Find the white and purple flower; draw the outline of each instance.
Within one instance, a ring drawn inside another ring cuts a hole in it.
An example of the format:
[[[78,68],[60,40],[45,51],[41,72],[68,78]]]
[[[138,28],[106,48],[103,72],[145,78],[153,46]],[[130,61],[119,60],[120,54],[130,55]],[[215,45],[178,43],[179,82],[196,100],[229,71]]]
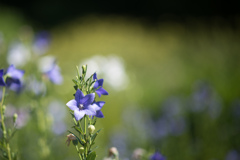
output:
[[[89,94],[84,96],[84,95],[81,90],[78,89],[75,94],[75,99],[69,101],[66,105],[73,111],[74,111],[74,115],[76,120],[78,121],[84,117],[84,115],[93,116],[97,115],[96,114],[96,109],[95,111],[96,106],[91,104],[94,102],[95,94],[93,93]]]

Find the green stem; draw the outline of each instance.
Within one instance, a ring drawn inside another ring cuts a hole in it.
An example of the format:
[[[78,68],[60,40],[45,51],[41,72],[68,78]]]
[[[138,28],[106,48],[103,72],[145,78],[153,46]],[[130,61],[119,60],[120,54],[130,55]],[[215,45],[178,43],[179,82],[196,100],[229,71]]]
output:
[[[3,87],[2,96],[1,106],[0,111],[1,109],[1,122],[3,134],[3,142],[6,147],[6,140],[5,142],[6,138],[6,130],[4,120],[3,106],[5,97],[5,87]]]
[[[4,121],[5,116],[4,118],[4,115],[3,106],[5,98],[5,92],[6,90],[4,86],[3,89],[2,94],[1,109],[0,107],[1,113],[1,122],[3,134],[3,141],[4,147],[5,145],[8,153],[8,156],[9,160],[11,160],[11,152],[9,142],[7,140],[7,133]]]
[[[80,159],[81,160],[82,160],[82,157],[80,153],[77,145],[76,144],[76,149],[78,153],[78,155]]]

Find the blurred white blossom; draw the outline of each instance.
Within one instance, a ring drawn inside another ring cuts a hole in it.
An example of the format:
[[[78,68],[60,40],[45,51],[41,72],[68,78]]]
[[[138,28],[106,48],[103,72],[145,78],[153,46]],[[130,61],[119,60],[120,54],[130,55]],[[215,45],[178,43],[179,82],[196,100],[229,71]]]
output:
[[[23,66],[30,60],[31,56],[30,50],[27,47],[20,43],[14,43],[10,48],[7,56],[7,60],[10,65],[12,64],[17,67],[22,66]]]
[[[106,56],[108,57],[101,56],[97,55],[99,56],[94,56],[88,59],[83,60],[80,64],[81,67],[83,64],[87,64],[88,66],[88,72],[86,73],[92,73],[97,72],[97,74],[101,76],[98,76],[104,78],[105,82],[104,84],[106,84],[110,86],[114,89],[117,90],[122,90],[126,88],[128,84],[129,80],[129,78],[125,70],[124,62],[120,57],[116,56]],[[90,75],[91,74],[86,75],[89,77]]]

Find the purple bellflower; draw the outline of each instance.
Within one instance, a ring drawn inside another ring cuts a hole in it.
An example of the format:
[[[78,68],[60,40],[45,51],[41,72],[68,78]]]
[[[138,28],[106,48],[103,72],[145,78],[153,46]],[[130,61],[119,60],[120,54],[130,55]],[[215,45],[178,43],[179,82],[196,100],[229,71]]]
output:
[[[150,160],[165,160],[167,159],[163,156],[157,151],[150,157]]]
[[[89,94],[85,96],[84,95],[81,90],[78,89],[75,94],[75,99],[69,101],[66,105],[73,111],[74,111],[74,115],[76,120],[78,121],[83,118],[85,114],[91,116],[95,116],[96,114],[96,112],[94,108],[91,104],[94,102],[95,94],[93,93]]]
[[[20,91],[20,90],[22,86],[21,79],[24,74],[24,71],[22,70],[17,69],[12,65],[11,64],[7,70],[6,75],[7,75],[6,82],[6,86],[10,88],[11,90],[16,91]]]
[[[39,33],[38,33],[35,38],[33,46],[33,49],[36,54],[41,55],[45,53],[48,49],[50,42],[50,34],[48,32],[44,31]]]
[[[104,101],[100,101],[98,102],[94,102],[92,105],[93,108],[95,109],[96,113],[95,117],[102,118],[104,118],[104,116],[101,110],[101,109],[105,103]]]
[[[102,95],[108,95],[108,92],[104,89],[103,88],[103,82],[104,80],[103,79],[99,79],[98,81],[97,76],[97,75],[98,74],[94,73],[93,78],[93,80],[97,80],[96,81],[93,87],[95,88],[93,89],[97,89],[96,92],[100,98],[101,96]]]
[[[0,86],[5,86],[6,85],[4,81],[3,74],[4,74],[4,70],[2,68],[0,71]]]
[[[51,69],[45,73],[46,75],[52,83],[59,85],[61,84],[63,80],[62,76],[60,72],[60,68],[54,63]]]

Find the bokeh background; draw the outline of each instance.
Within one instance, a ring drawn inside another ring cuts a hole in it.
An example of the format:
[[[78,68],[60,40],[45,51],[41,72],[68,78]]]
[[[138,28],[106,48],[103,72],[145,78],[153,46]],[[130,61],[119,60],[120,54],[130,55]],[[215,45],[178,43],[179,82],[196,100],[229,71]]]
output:
[[[0,68],[5,68],[12,63],[25,70],[26,74],[25,80],[33,73],[38,73],[37,68],[32,67],[37,60],[46,57],[55,57],[63,76],[63,82],[59,85],[47,84],[47,93],[34,101],[34,96],[26,94],[13,94],[7,99],[8,107],[22,115],[22,122],[12,144],[18,152],[20,159],[50,159],[69,160],[78,159],[74,146],[67,147],[66,142],[67,129],[71,130],[72,122],[66,103],[73,98],[74,90],[72,81],[76,74],[76,65],[88,64],[88,72],[92,73],[96,71],[99,78],[104,78],[104,87],[110,94],[102,98],[106,103],[102,110],[106,118],[98,119],[97,128],[103,128],[98,138],[97,160],[107,156],[109,147],[114,146],[118,148],[121,159],[134,159],[133,153],[136,148],[144,148],[145,158],[158,150],[169,160],[240,160],[240,71],[240,17],[239,2],[231,1],[155,1],[57,1],[12,1],[2,0],[0,4]],[[47,43],[43,45],[38,56],[29,56],[35,51],[34,46],[36,37],[44,32]],[[11,56],[14,46],[19,57]],[[42,112],[35,112],[35,106],[42,107]],[[36,115],[43,118],[45,123],[35,119]],[[42,86],[33,85],[34,91]]]

